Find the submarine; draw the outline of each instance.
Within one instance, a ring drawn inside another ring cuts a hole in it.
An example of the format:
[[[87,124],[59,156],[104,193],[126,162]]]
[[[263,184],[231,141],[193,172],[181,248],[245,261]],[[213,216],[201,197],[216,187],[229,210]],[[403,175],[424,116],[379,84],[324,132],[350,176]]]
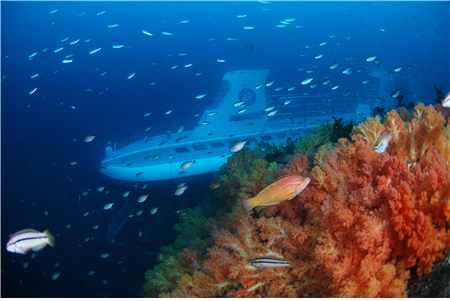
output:
[[[361,97],[352,96],[298,94],[269,92],[267,81],[269,71],[265,69],[237,70],[226,72],[223,77],[221,95],[217,96],[202,114],[196,126],[192,130],[162,134],[144,138],[120,148],[109,145],[105,147],[105,155],[100,165],[100,171],[107,176],[116,180],[132,182],[148,182],[175,179],[215,172],[217,172],[233,153],[231,149],[237,143],[245,141],[245,147],[253,147],[261,142],[277,145],[285,144],[288,139],[296,139],[316,127],[330,121],[333,117],[348,121],[362,120],[371,114],[372,105],[369,101],[361,104]]]

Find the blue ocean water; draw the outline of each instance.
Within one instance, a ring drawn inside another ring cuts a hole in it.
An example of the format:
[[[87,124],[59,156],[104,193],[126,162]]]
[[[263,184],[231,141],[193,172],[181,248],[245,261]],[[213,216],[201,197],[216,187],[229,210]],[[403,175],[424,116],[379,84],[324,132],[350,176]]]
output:
[[[296,91],[318,95],[330,93],[330,87],[320,84],[325,78],[339,86],[339,95],[366,90],[363,80],[373,80],[373,72],[383,70],[395,77],[386,91],[378,91],[385,106],[395,106],[397,102],[388,96],[399,88],[408,102],[435,102],[435,86],[446,92],[450,90],[450,5],[442,2],[354,3],[167,2],[106,3],[96,2],[1,2],[2,118],[2,295],[11,297],[26,296],[61,297],[132,297],[141,295],[145,271],[155,263],[159,248],[174,240],[173,225],[178,221],[177,211],[205,201],[208,197],[208,185],[214,174],[183,179],[190,188],[179,198],[172,193],[180,180],[151,183],[144,190],[141,184],[117,181],[101,174],[99,170],[107,143],[127,144],[143,137],[145,128],[150,127],[153,135],[175,130],[181,126],[193,128],[198,120],[194,115],[203,112],[213,99],[195,100],[195,95],[218,93],[223,74],[231,70],[264,68],[270,71],[268,81],[274,81],[274,86],[266,89],[296,87]],[[48,229],[56,236],[56,247],[25,255],[7,253],[5,247],[10,234],[25,228]],[[108,229],[142,208],[144,213],[125,222],[112,243],[107,238]],[[149,193],[149,200],[140,205],[133,199],[126,204],[121,195],[130,190],[134,199],[138,194]],[[305,78],[314,78],[319,84],[313,88],[300,85]],[[103,210],[104,204],[115,201],[113,210]],[[82,140],[93,134],[96,139],[88,144]],[[339,64],[339,72],[329,69],[332,64]],[[350,67],[353,74],[345,75],[340,72]],[[370,56],[376,56],[376,62],[366,62]],[[150,214],[150,208],[159,208],[157,214]],[[88,53],[97,48],[102,49],[93,55]],[[346,107],[345,101],[332,105]],[[125,47],[118,49],[111,47],[119,44]],[[143,116],[147,112],[153,113],[149,118]],[[64,65],[64,59],[73,61]]]

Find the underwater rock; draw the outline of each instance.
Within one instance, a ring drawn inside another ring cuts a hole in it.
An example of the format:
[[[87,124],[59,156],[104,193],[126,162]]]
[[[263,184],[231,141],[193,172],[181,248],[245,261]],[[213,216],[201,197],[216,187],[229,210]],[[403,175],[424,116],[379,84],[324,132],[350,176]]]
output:
[[[305,136],[298,139],[295,146],[295,152],[304,154],[311,160],[320,148],[325,145],[333,145],[341,138],[350,138],[352,131],[353,127],[353,123],[350,122],[346,123],[342,119],[338,118],[334,118],[333,122],[323,125],[313,130],[310,134]]]
[[[416,275],[412,276],[412,278],[408,286],[408,297],[421,298],[419,297],[434,298],[450,298],[450,253],[446,258],[434,266],[432,272],[428,275],[423,277],[419,277]]]

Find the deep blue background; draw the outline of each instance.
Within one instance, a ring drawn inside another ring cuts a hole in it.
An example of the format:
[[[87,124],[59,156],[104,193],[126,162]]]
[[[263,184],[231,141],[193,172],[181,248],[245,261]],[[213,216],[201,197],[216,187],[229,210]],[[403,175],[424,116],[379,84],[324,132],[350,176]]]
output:
[[[173,197],[173,192],[180,181],[152,184],[145,190],[103,177],[97,170],[107,142],[116,142],[122,145],[142,137],[145,127],[152,126],[152,133],[193,127],[196,120],[193,115],[201,112],[211,100],[194,101],[194,96],[201,93],[212,95],[217,91],[223,72],[243,68],[269,68],[271,80],[284,87],[295,85],[308,76],[304,71],[310,69],[315,70],[315,76],[331,79],[340,85],[342,91],[358,91],[361,87],[360,80],[369,78],[365,57],[376,55],[387,70],[402,66],[404,70],[398,75],[412,82],[411,100],[431,101],[434,97],[433,85],[450,90],[449,37],[449,5],[445,3],[275,3],[270,4],[252,3],[2,3],[2,95],[2,296],[44,296],[51,297],[106,296],[123,297],[140,295],[145,270],[153,264],[160,246],[174,240],[172,228],[177,219],[177,210],[207,200],[209,177],[188,179],[190,189],[180,198]],[[31,257],[7,253],[4,247],[10,233],[29,227],[41,230],[48,228],[56,235],[56,248],[47,248]],[[145,214],[130,220],[118,237],[115,245],[104,240],[112,212],[103,210],[104,203],[113,201],[120,205],[122,192],[132,190],[130,197],[131,212],[145,207]],[[349,78],[327,68],[334,63],[363,70]],[[281,19],[295,17],[297,22],[284,29],[274,27]],[[136,195],[149,192],[149,200],[143,204],[135,204]],[[63,56],[74,54],[73,64],[61,64]],[[94,142],[87,144],[81,141],[88,135],[96,135]],[[153,207],[160,207],[158,214],[152,217],[148,211]],[[89,51],[102,46],[102,52],[88,56]],[[95,191],[100,186],[106,186],[109,195]],[[124,49],[111,49],[112,44],[125,44]],[[54,272],[62,273],[57,281],[50,280]],[[150,38],[141,33],[142,28],[155,35]],[[320,62],[312,58],[322,52],[324,57]],[[100,254],[106,252],[112,255],[107,259],[101,259]],[[67,43],[80,38],[80,42],[73,47]],[[127,75],[136,71],[136,77],[127,81]],[[161,31],[173,32],[174,36],[162,36]],[[242,26],[255,26],[255,30],[245,31]],[[216,58],[226,58],[226,64],[217,63]],[[38,91],[30,97],[27,92],[36,87]],[[116,23],[121,27],[110,29],[106,25]],[[64,45],[65,49],[57,54],[53,50]],[[35,51],[40,52],[31,60],[27,57]],[[190,19],[190,24],[178,24],[183,19]],[[194,64],[189,70],[181,67],[188,63]],[[237,19],[237,14],[247,14],[247,18]],[[146,111],[154,114],[148,118],[142,117]],[[29,79],[34,72],[41,75],[35,79]],[[70,161],[78,161],[76,168],[69,165]],[[101,10],[107,10],[103,16],[95,16]],[[170,116],[163,115],[169,109],[174,110]],[[90,270],[97,271],[93,277],[87,275]],[[91,188],[87,197],[78,197]],[[189,54],[183,57],[177,56],[181,51]],[[55,14],[48,14],[52,9],[60,9]],[[171,65],[179,65],[179,69],[171,70]],[[329,43],[323,47],[317,45],[324,41]],[[138,237],[138,231],[143,231],[143,238]],[[239,40],[227,41],[228,36]],[[321,94],[320,86],[315,92]]]

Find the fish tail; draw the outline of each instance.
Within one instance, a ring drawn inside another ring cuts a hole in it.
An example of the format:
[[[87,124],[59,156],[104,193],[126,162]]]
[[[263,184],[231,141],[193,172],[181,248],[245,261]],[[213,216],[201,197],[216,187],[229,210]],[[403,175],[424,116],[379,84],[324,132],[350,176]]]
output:
[[[52,247],[54,247],[55,243],[55,239],[53,235],[48,231],[50,230],[45,230],[44,232],[47,236],[49,241],[49,245]]]
[[[256,197],[252,197],[254,198],[250,198],[243,201],[243,206],[247,211],[251,211],[255,206]]]

